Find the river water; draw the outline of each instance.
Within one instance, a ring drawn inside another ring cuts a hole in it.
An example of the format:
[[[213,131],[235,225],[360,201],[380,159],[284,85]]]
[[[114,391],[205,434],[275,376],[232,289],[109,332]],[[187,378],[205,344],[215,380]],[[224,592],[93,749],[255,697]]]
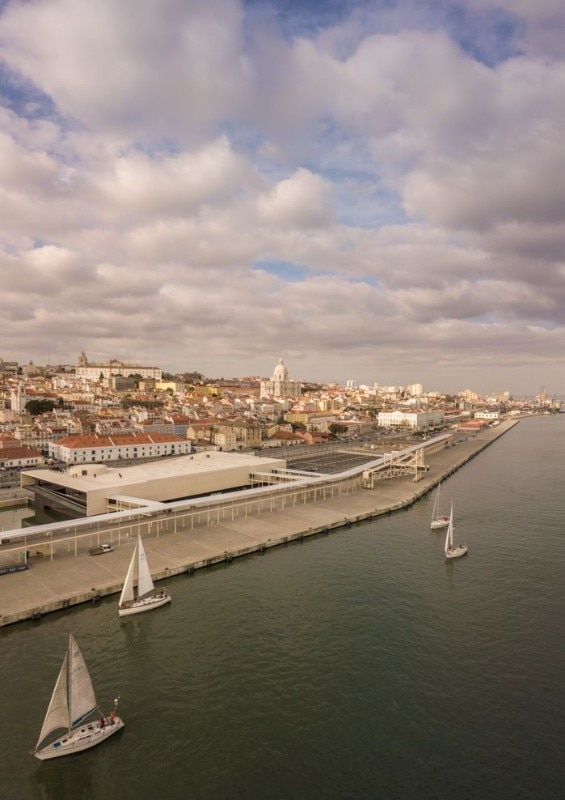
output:
[[[155,800],[382,800],[561,800],[565,795],[564,587],[565,545],[564,513],[565,415],[526,419],[443,483],[442,498],[454,501],[457,542],[467,542],[470,555],[447,564],[443,557],[443,533],[429,531],[432,494],[407,511],[170,581],[172,605],[136,618],[118,619],[115,597],[0,630],[0,666],[2,767],[0,796],[15,800],[114,800]],[[37,737],[71,631],[86,657],[101,706],[108,710],[118,694],[126,729],[97,748],[72,757],[41,763],[28,754]]]

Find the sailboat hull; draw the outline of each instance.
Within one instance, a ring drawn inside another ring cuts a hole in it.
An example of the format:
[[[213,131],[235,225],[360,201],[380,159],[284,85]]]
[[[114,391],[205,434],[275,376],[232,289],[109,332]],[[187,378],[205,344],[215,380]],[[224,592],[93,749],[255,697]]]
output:
[[[137,614],[157,608],[171,602],[171,596],[165,592],[135,600],[123,606],[118,609],[119,616],[127,616]]]
[[[441,529],[446,528],[449,524],[449,517],[445,516],[444,517],[440,517],[432,521],[430,527],[432,529]]]
[[[97,721],[83,725],[33,753],[35,757],[43,761],[84,751],[101,743],[124,727],[124,723],[120,717],[115,716],[112,722],[109,718],[103,727]]]
[[[460,557],[466,555],[468,550],[467,546],[459,546],[453,548],[450,550],[445,552],[446,559],[451,559]]]

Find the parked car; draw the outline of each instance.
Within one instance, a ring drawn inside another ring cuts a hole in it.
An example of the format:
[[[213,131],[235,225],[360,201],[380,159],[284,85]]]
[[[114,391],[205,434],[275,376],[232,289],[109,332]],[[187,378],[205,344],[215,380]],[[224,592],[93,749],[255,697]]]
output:
[[[89,550],[90,555],[97,555],[112,552],[114,548],[111,544],[107,543],[103,543],[97,547]]]

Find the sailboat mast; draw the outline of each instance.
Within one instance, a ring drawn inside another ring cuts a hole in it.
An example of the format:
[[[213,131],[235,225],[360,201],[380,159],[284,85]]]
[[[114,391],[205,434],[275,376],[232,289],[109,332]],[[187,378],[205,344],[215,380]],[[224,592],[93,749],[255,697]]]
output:
[[[68,719],[68,731],[70,734],[72,727],[71,691],[72,661],[71,653],[72,655],[73,638],[72,634],[69,634],[69,640],[66,661],[66,704]]]

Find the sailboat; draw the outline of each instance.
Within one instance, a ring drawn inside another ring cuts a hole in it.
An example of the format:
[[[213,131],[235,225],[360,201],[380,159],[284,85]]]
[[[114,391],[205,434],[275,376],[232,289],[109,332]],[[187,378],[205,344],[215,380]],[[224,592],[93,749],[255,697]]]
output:
[[[117,713],[118,698],[114,700],[114,709],[108,716],[101,715],[95,696],[90,676],[83,657],[74,636],[70,634],[68,647],[52,695],[41,731],[33,755],[42,761],[79,752],[90,748],[100,743],[124,727],[124,723]],[[45,743],[52,733],[63,728],[67,728],[67,732],[49,743]]]
[[[441,483],[439,483],[436,492],[433,505],[431,522],[430,527],[432,529],[438,529],[446,527],[449,525],[449,516],[440,514],[440,497]]]
[[[468,549],[466,545],[454,546],[453,541],[454,524],[453,523],[453,502],[451,505],[451,510],[446,537],[444,550],[446,559],[458,558],[466,554]]]
[[[138,539],[132,557],[119,601],[119,615],[123,616],[135,614],[165,605],[171,601],[171,596],[165,588],[156,592],[147,561],[141,537],[139,534]],[[134,591],[134,585],[137,580],[137,592]]]

